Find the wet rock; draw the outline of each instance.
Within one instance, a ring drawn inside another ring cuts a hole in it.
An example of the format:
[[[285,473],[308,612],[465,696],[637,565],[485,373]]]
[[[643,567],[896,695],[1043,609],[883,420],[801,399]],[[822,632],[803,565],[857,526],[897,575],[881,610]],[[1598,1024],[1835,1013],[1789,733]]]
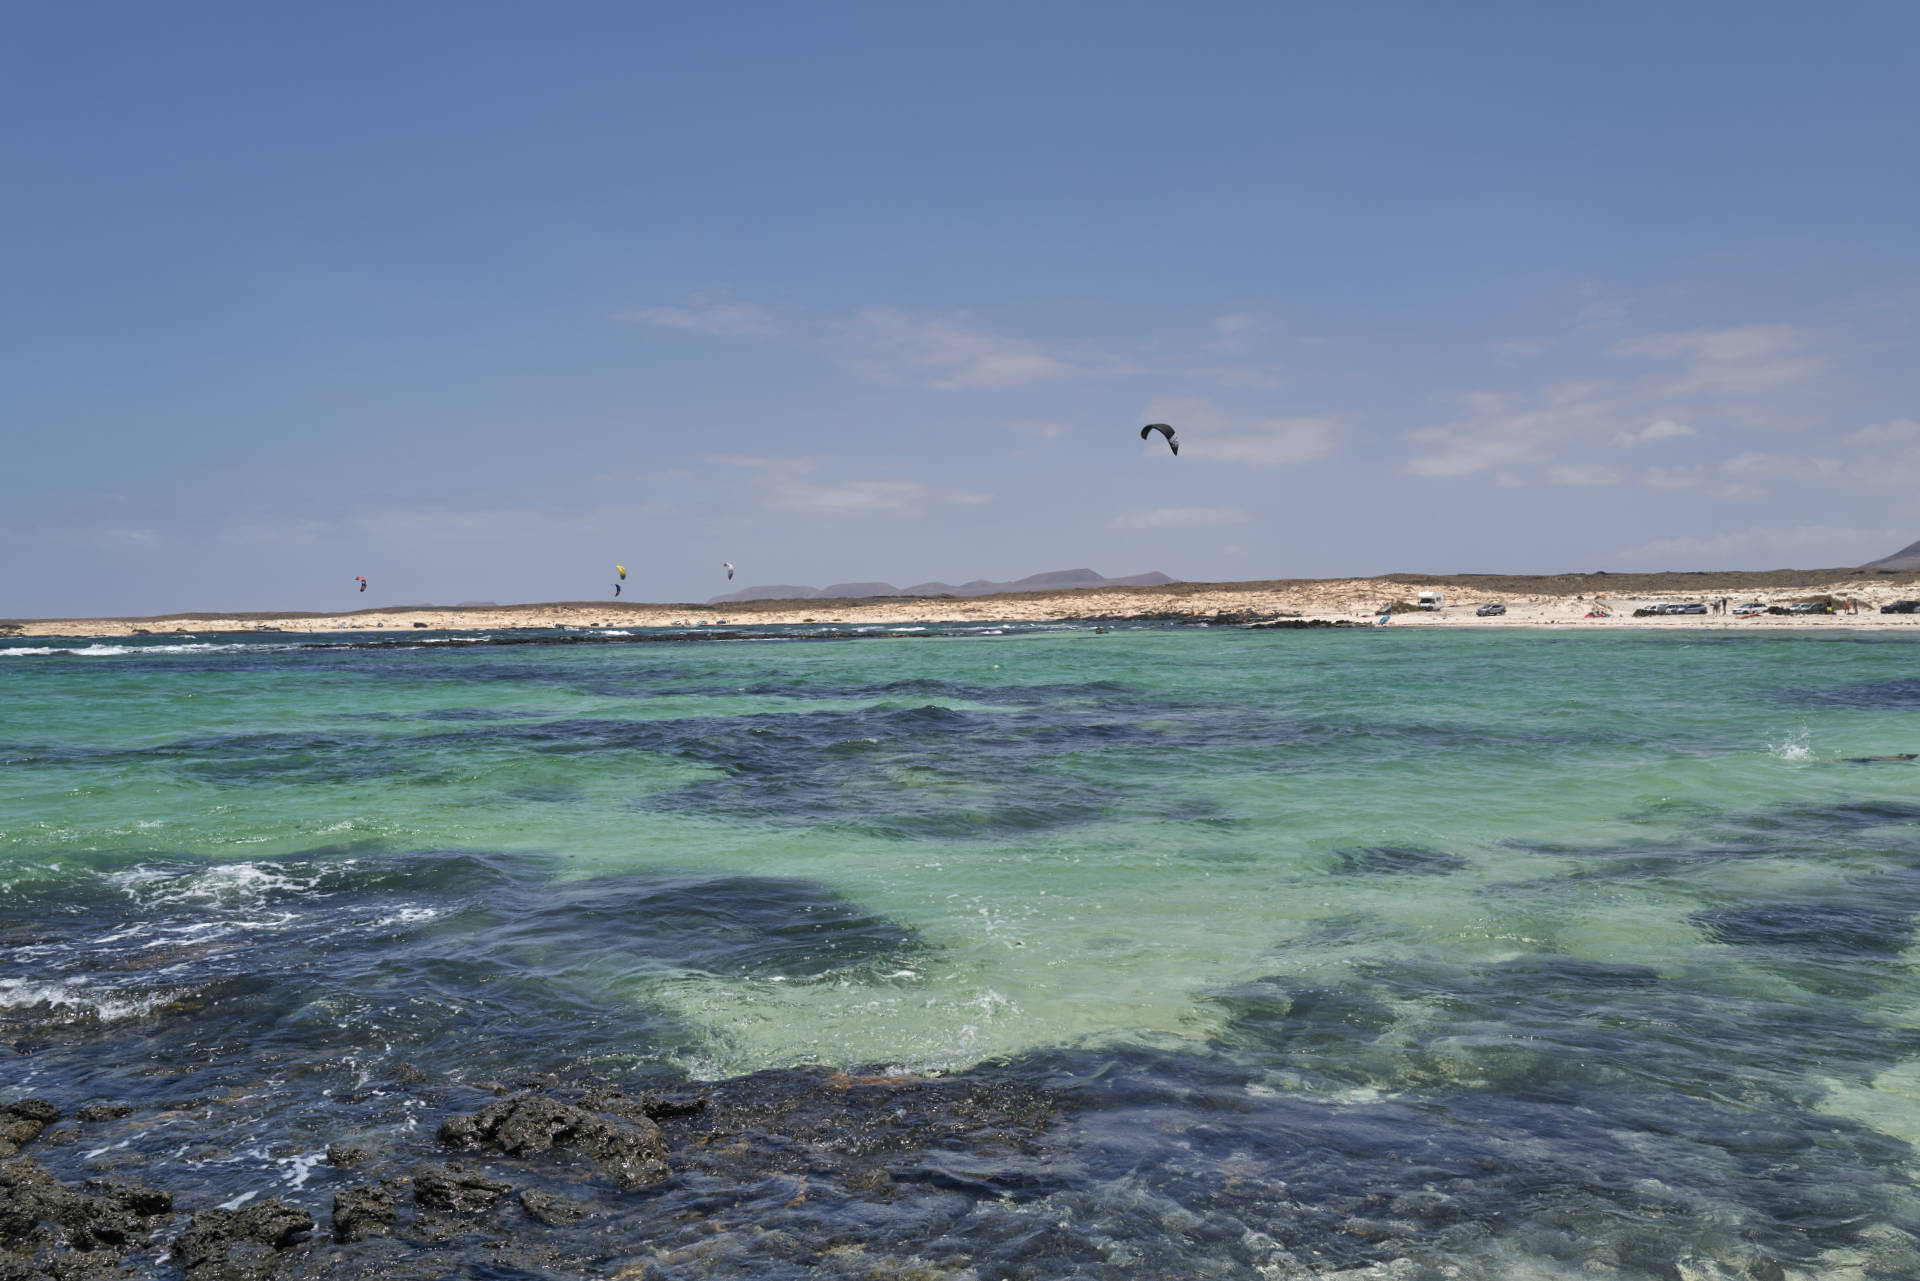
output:
[[[587,1207],[552,1194],[532,1189],[522,1190],[519,1198],[523,1208],[529,1216],[548,1226],[563,1226],[577,1222],[592,1215],[592,1211]]]
[[[86,1184],[87,1194],[76,1196],[68,1203],[66,1223],[70,1230],[70,1240],[78,1248],[123,1247],[144,1241],[172,1213],[173,1205],[170,1193],[142,1186],[105,1181],[91,1180]]]
[[[0,1107],[0,1158],[14,1156],[22,1146],[35,1138],[49,1125],[61,1119],[62,1114],[54,1105],[44,1099],[30,1098],[13,1102]]]
[[[397,1220],[400,1197],[398,1181],[389,1181],[379,1184],[369,1184],[343,1190],[334,1196],[331,1223],[335,1241],[346,1243],[362,1240],[370,1236],[388,1234]]]
[[[425,1208],[445,1213],[475,1213],[489,1208],[502,1196],[512,1190],[512,1185],[460,1167],[428,1164],[418,1167],[413,1177],[415,1201]]]
[[[133,1110],[132,1106],[127,1104],[89,1104],[78,1109],[75,1114],[75,1119],[84,1123],[93,1123],[105,1120],[125,1117],[131,1114]]]
[[[89,1181],[82,1192],[63,1185],[35,1161],[22,1159],[0,1163],[0,1244],[32,1251],[50,1247],[56,1274],[81,1275],[86,1269],[72,1263],[72,1253],[115,1255],[126,1248],[143,1243],[172,1215],[172,1202],[169,1194],[148,1188],[101,1180]],[[112,1261],[94,1260],[103,1267]]]
[[[402,1086],[418,1084],[425,1082],[429,1079],[427,1074],[416,1066],[410,1063],[400,1063],[395,1071],[395,1080]]]
[[[287,1206],[277,1197],[237,1210],[214,1209],[199,1212],[175,1241],[172,1250],[190,1281],[262,1281],[278,1267],[281,1254],[299,1243],[299,1239],[315,1227],[310,1213]]]
[[[45,1214],[43,1208],[50,1204],[64,1192],[48,1172],[35,1161],[24,1159],[0,1164],[0,1242],[18,1242],[28,1237]]]
[[[571,1148],[607,1171],[623,1189],[652,1187],[671,1176],[666,1161],[666,1142],[657,1125],[643,1114],[614,1118],[541,1095],[521,1094],[490,1104],[472,1115],[451,1117],[438,1128],[441,1142],[461,1148],[491,1147],[510,1156],[529,1157],[559,1147]]]
[[[578,1105],[591,1111],[606,1113],[629,1119],[645,1118],[652,1121],[696,1115],[707,1107],[708,1100],[705,1094],[665,1094],[649,1091],[636,1095],[615,1086],[591,1090],[580,1097]]]
[[[1251,622],[1246,625],[1251,630],[1301,630],[1366,627],[1371,624],[1347,619],[1296,618],[1257,622]]]
[[[331,1166],[344,1168],[353,1166],[370,1159],[371,1155],[366,1149],[334,1144],[327,1148],[326,1161]]]

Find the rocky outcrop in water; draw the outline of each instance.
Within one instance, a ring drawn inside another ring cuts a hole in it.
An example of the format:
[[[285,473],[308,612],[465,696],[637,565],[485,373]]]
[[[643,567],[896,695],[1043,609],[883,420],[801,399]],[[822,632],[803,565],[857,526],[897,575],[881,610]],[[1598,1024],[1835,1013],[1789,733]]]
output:
[[[331,1218],[332,1236],[337,1243],[353,1243],[371,1236],[389,1234],[397,1222],[403,1184],[396,1180],[345,1189],[335,1195]]]
[[[54,1105],[43,1099],[31,1098],[10,1103],[0,1108],[0,1158],[13,1156],[24,1145],[40,1135],[46,1127],[60,1120],[62,1114]]]
[[[262,1281],[276,1272],[283,1254],[298,1244],[315,1226],[310,1213],[287,1206],[277,1196],[239,1209],[210,1209],[197,1214],[173,1244],[173,1252],[189,1281]]]
[[[84,1192],[60,1183],[34,1159],[22,1158],[0,1162],[0,1278],[55,1276],[73,1279],[120,1276],[126,1252],[147,1243],[172,1215],[172,1198],[166,1193],[141,1186],[101,1180],[89,1181]]]
[[[541,1095],[521,1094],[489,1105],[473,1115],[449,1118],[437,1132],[442,1142],[458,1148],[491,1148],[512,1157],[526,1158],[564,1147],[587,1158],[613,1177],[622,1188],[631,1189],[653,1186],[669,1177],[665,1141],[658,1126],[640,1109],[624,1117],[611,1117]]]

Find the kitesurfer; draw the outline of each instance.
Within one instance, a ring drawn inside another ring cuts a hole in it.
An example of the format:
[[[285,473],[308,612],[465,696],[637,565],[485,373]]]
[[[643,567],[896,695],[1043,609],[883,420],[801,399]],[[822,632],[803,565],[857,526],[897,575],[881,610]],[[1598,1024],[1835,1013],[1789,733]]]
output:
[[[734,576],[735,568],[731,563],[723,563],[723,568],[725,569],[728,580],[732,580]]]
[[[1163,434],[1172,453],[1177,456],[1179,448],[1175,430],[1171,425],[1163,423],[1152,423],[1141,428],[1140,435],[1141,440],[1147,440],[1150,433],[1157,431]]]

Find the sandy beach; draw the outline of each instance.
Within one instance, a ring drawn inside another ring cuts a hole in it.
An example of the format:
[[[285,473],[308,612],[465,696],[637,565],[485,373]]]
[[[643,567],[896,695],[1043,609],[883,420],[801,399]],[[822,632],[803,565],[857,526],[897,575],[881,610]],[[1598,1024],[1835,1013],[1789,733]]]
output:
[[[610,601],[471,606],[398,606],[335,612],[229,613],[197,612],[141,617],[0,620],[0,635],[94,637],[281,631],[316,633],[358,631],[739,626],[819,623],[856,625],[996,621],[1113,621],[1142,619],[1238,623],[1295,619],[1370,624],[1397,603],[1392,626],[1640,628],[1916,628],[1920,614],[1882,614],[1889,602],[1920,598],[1920,572],[1859,570],[1630,574],[1387,576],[1372,578],[1171,584],[1160,587],[1096,588],[972,597],[892,597],[731,602],[723,605]],[[1740,617],[1727,613],[1633,617],[1634,610],[1669,603],[1757,602],[1770,608],[1831,599],[1835,613]],[[1445,605],[1437,611],[1410,608],[1422,592],[1441,592]],[[1475,610],[1491,600],[1507,606],[1505,615],[1480,617]]]

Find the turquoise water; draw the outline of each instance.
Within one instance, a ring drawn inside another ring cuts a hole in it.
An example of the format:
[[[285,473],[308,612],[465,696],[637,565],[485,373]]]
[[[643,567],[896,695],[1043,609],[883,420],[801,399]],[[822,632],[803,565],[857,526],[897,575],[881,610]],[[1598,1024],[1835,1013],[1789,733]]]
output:
[[[254,1099],[207,1156],[150,1123],[63,1158],[77,1175],[136,1158],[212,1201],[252,1189],[321,1196],[298,1154],[337,1135],[390,1144],[422,1120],[420,1099],[328,1109],[408,1068],[454,1084],[533,1074],[686,1082],[792,1067],[1047,1081],[1061,1109],[1042,1139],[1057,1181],[1019,1204],[990,1196],[934,1236],[970,1275],[1322,1275],[1388,1265],[1456,1276],[1920,1276],[1912,1143],[1920,1140],[1920,991],[1909,956],[1920,899],[1920,764],[1845,759],[1920,750],[1920,643],[1877,637],[1029,627],[1006,625],[873,634],[636,635],[627,643],[519,646],[440,634],[369,647],[307,637],[10,641],[0,656],[0,1065],[23,1092],[71,1105],[112,1097],[158,1112],[213,1095]],[[1037,1213],[1069,1223],[1044,1266],[1018,1255]],[[740,1275],[777,1274],[743,1242]]]

